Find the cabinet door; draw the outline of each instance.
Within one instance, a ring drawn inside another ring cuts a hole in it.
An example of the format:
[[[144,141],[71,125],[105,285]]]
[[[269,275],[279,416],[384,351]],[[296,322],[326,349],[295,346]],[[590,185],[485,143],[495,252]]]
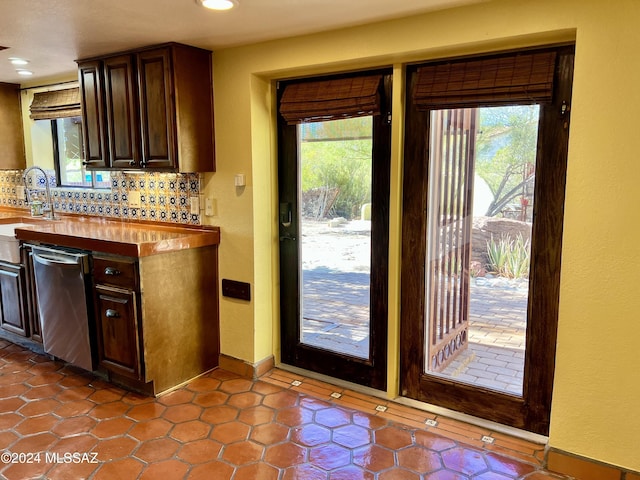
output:
[[[137,59],[139,90],[143,166],[151,168],[162,168],[173,169],[177,167],[177,152],[174,87],[172,72],[172,60],[170,47],[140,52]]]
[[[137,99],[135,79],[135,67],[132,55],[121,55],[103,60],[103,66],[105,82],[105,97],[110,163],[112,168],[128,168],[140,166],[139,131],[139,125],[137,109]]]
[[[26,165],[25,160],[24,139],[22,121],[20,93],[20,85],[16,84],[0,83],[0,169],[24,169]]]
[[[106,148],[106,131],[104,121],[104,86],[101,61],[87,61],[79,64],[79,84],[81,97],[84,152],[84,163],[88,169],[103,169],[108,166],[108,158]]]
[[[22,336],[29,336],[29,329],[25,314],[26,310],[24,280],[24,268],[18,265],[0,264],[0,300],[1,324],[2,328]]]
[[[141,364],[136,297],[136,293],[130,290],[119,289],[97,284],[95,290],[97,314],[98,352],[100,365],[110,371],[136,379],[141,379]]]

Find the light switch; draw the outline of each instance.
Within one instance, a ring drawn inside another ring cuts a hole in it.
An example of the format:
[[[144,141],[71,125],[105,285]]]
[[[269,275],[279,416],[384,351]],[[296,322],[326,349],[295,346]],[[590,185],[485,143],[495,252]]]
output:
[[[244,174],[236,174],[235,177],[234,182],[236,187],[242,187],[246,185],[245,176]]]
[[[205,200],[205,216],[215,216],[216,214],[216,203],[214,199],[208,196]]]

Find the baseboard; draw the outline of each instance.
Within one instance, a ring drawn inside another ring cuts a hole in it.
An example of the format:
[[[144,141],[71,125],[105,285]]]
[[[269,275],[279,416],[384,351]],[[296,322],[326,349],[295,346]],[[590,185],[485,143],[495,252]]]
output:
[[[254,379],[258,378],[274,368],[274,357],[272,356],[266,358],[254,364],[223,354],[219,354],[219,368],[236,374],[246,378]]]
[[[640,472],[635,472],[612,465],[570,453],[551,447],[547,450],[546,459],[546,468],[551,471],[574,477],[581,480],[640,480]]]

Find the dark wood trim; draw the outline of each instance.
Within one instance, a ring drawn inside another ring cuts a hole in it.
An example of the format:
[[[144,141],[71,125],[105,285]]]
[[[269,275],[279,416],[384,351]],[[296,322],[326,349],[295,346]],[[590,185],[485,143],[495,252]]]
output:
[[[425,276],[427,195],[429,178],[428,171],[428,114],[418,111],[415,105],[410,102],[406,104],[405,119],[404,172],[403,197],[401,278],[401,310],[400,351],[401,395],[417,399],[420,391],[420,377],[425,360],[424,338],[426,333],[423,318],[425,307]],[[415,81],[415,75],[407,71],[407,92],[412,92]]]
[[[517,396],[455,382],[424,373],[425,350],[424,345],[425,273],[427,198],[428,188],[429,112],[420,112],[409,99],[407,105],[405,123],[405,153],[404,172],[401,317],[401,395],[542,434],[548,434],[554,369],[559,297],[561,250],[569,122],[574,46],[558,47],[558,61],[554,81],[554,94],[552,103],[541,106],[537,161],[530,281],[523,395]],[[412,91],[417,66],[409,68],[407,75],[407,93]],[[567,106],[566,112],[562,114],[563,104]]]
[[[527,342],[525,360],[525,372],[524,397],[527,403],[526,423],[532,431],[547,433],[549,426],[555,362],[559,300],[561,258],[570,116],[571,94],[573,75],[574,47],[568,47],[559,51],[558,62],[554,84],[555,90],[553,104],[541,106],[536,170],[534,218],[532,233],[532,252],[527,330]],[[567,109],[563,115],[563,103]]]

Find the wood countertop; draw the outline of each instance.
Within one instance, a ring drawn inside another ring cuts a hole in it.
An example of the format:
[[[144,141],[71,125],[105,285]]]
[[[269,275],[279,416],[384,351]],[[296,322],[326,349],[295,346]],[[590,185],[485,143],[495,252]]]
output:
[[[62,216],[54,221],[36,217],[31,217],[18,211],[4,210],[0,212],[0,224],[20,223],[29,225],[20,226],[15,229],[16,239],[28,242],[38,242],[67,247],[133,257],[142,257],[170,252],[183,249],[194,248],[219,244],[220,232],[218,227],[193,227],[152,223],[132,222],[84,216]]]

